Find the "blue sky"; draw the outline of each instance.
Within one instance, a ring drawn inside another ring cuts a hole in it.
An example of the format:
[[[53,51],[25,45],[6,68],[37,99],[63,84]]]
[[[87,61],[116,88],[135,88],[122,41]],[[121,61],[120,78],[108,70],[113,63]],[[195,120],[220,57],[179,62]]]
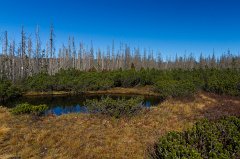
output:
[[[11,37],[10,39],[18,39],[20,35],[21,26],[24,25],[26,31],[33,36],[36,25],[40,25],[41,37],[44,44],[49,34],[49,26],[52,21],[55,29],[57,47],[67,42],[68,36],[74,36],[77,41],[82,41],[89,45],[92,40],[95,47],[106,48],[114,39],[117,44],[121,41],[130,44],[132,47],[151,48],[156,51],[160,51],[166,56],[175,56],[176,53],[180,55],[191,52],[197,55],[201,52],[207,55],[212,53],[214,48],[216,53],[220,54],[227,51],[228,47],[236,55],[240,50],[240,1],[236,0],[84,0],[20,0],[0,0],[0,31],[2,36],[3,31],[8,30]]]

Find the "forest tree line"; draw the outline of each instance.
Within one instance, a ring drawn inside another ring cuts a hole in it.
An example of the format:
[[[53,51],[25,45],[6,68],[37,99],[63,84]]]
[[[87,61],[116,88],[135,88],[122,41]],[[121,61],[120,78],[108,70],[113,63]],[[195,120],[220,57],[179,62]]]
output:
[[[121,44],[117,50],[113,42],[111,47],[108,47],[106,52],[99,49],[95,51],[92,43],[90,48],[81,42],[77,50],[74,38],[69,38],[68,45],[63,45],[57,52],[55,46],[55,35],[53,26],[51,24],[48,43],[43,47],[40,39],[38,26],[36,30],[34,41],[32,37],[27,35],[23,27],[22,28],[20,42],[17,44],[14,40],[10,41],[6,30],[2,39],[2,54],[0,54],[0,99],[7,99],[10,97],[15,97],[20,95],[24,92],[39,91],[43,92],[64,91],[76,93],[83,93],[87,91],[107,90],[116,87],[123,87],[127,88],[141,86],[151,86],[155,92],[159,93],[163,97],[169,97],[190,96],[194,95],[197,91],[202,90],[219,94],[224,94],[236,96],[240,96],[240,55],[234,55],[229,52],[217,58],[214,53],[211,56],[205,57],[201,54],[199,58],[194,58],[192,55],[181,57],[176,56],[174,60],[164,60],[159,52],[158,55],[151,50],[140,52],[140,48],[131,49],[130,46]]]
[[[54,75],[62,69],[66,70],[71,68],[82,71],[99,71],[97,72],[105,71],[120,70],[118,69],[127,70],[133,68],[137,70],[151,68],[162,70],[168,70],[177,69],[190,70],[198,68],[208,68],[224,69],[228,68],[235,69],[240,69],[240,55],[233,55],[230,51],[217,58],[214,53],[211,56],[205,57],[201,54],[199,58],[196,58],[192,55],[180,57],[176,56],[174,60],[170,59],[164,60],[160,52],[156,53],[150,49],[144,49],[142,52],[140,48],[132,48],[126,44],[120,44],[120,48],[116,48],[114,42],[113,42],[111,47],[107,47],[106,51],[99,49],[95,50],[92,43],[90,47],[82,43],[76,44],[74,37],[69,37],[67,45],[64,45],[56,51],[55,42],[55,34],[53,25],[51,25],[48,40],[46,44],[42,44],[39,33],[39,27],[37,27],[34,36],[27,36],[23,26],[21,30],[21,38],[19,43],[14,40],[9,40],[8,33],[6,30],[2,37],[2,52],[0,55],[0,73],[1,79],[6,78],[14,82],[42,72],[46,72],[50,75]]]

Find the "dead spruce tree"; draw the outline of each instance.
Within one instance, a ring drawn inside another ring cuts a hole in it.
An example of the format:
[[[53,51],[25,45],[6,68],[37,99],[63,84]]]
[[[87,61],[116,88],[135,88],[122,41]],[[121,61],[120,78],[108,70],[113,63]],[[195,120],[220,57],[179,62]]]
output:
[[[55,33],[53,24],[50,24],[49,37],[46,43],[42,45],[42,43],[40,39],[39,26],[36,27],[34,41],[32,38],[31,34],[27,34],[22,25],[20,41],[16,42],[13,40],[9,41],[9,36],[6,30],[2,35],[1,42],[2,48],[2,52],[0,52],[0,79],[7,78],[15,82],[41,72],[46,72],[51,75],[53,75],[61,69],[76,69],[82,71],[108,71],[122,69],[129,69],[133,68],[137,70],[151,68],[164,70],[169,69],[192,69],[199,68],[203,69],[208,68],[225,69],[229,68],[236,69],[240,69],[240,54],[235,55],[228,50],[220,56],[216,56],[214,49],[211,56],[205,56],[201,53],[200,57],[195,57],[191,54],[187,55],[187,53],[182,56],[176,55],[175,57],[167,56],[165,59],[160,52],[155,53],[152,49],[131,48],[128,44],[120,43],[118,48],[114,40],[112,42],[112,46],[107,46],[105,49],[95,48],[91,40],[90,45],[82,42],[77,46],[74,37],[69,37],[67,45],[63,44],[58,48],[58,52],[56,52],[55,45]]]

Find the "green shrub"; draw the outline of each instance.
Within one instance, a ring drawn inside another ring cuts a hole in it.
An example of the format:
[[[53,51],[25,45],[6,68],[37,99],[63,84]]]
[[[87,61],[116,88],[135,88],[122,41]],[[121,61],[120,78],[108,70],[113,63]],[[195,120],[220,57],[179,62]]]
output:
[[[143,86],[148,85],[154,85],[154,82],[155,84],[157,78],[162,75],[162,71],[154,69],[146,69],[146,70],[142,68],[138,73],[139,73],[140,80],[140,84]]]
[[[10,81],[6,80],[1,80],[0,83],[0,100],[8,99],[9,98],[19,96],[22,94],[22,90],[17,86],[12,84]]]
[[[116,100],[109,97],[105,98],[100,99],[102,100],[93,99],[95,100],[87,100],[85,103],[85,104],[90,112],[93,113],[99,113],[104,115],[108,115],[112,117],[119,118],[124,116],[126,117],[130,117],[134,115],[141,110],[142,106],[142,103],[143,99],[139,97],[138,98],[124,99],[116,99]]]
[[[235,96],[240,95],[240,90],[238,88],[238,81],[233,79],[233,78],[226,77],[224,78],[211,77],[210,76],[209,81],[206,86],[208,86],[204,89],[210,92],[216,93],[219,94],[225,94]]]
[[[48,109],[48,106],[44,104],[43,105],[39,105],[37,106],[26,103],[21,103],[23,104],[20,104],[15,107],[11,110],[11,113],[15,114],[13,115],[26,114],[30,114],[39,115],[41,114]]]
[[[234,117],[230,117],[213,122],[206,120],[201,121],[195,124],[193,128],[187,131],[181,133],[177,132],[170,132],[165,136],[161,138],[154,148],[155,152],[150,154],[151,158],[157,158],[161,159],[168,158],[232,158],[239,157],[240,153],[240,118]]]
[[[87,91],[105,90],[109,89],[113,87],[133,87],[141,85],[143,86],[147,85],[151,85],[155,86],[157,92],[161,93],[164,96],[173,96],[173,97],[194,95],[192,94],[198,90],[203,90],[219,94],[223,94],[236,96],[240,96],[240,70],[236,69],[193,69],[189,70],[179,69],[166,70],[146,69],[141,69],[139,72],[134,69],[128,70],[120,70],[100,72],[85,72],[74,69],[68,69],[64,70],[62,69],[54,75],[49,75],[45,72],[40,73],[27,78],[27,80],[23,81],[19,81],[25,89],[32,91],[72,91],[77,93]],[[0,83],[0,95],[5,97],[7,92],[7,88],[9,88],[9,82],[4,81]]]
[[[196,91],[197,88],[196,87],[194,84],[188,81],[182,81],[170,80],[166,81],[164,80],[160,80],[162,81],[158,81],[155,85],[157,92],[159,92],[161,96],[165,97],[169,96],[176,97],[180,97],[189,96],[193,95]]]
[[[140,79],[139,72],[134,70],[135,69],[131,69],[131,70],[120,71],[116,71],[113,75],[113,80],[115,88],[116,87],[125,87],[125,88],[129,87],[133,87],[139,84],[140,84]]]
[[[47,91],[51,90],[52,92],[53,88],[53,85],[54,81],[52,77],[52,76],[49,75],[45,72],[41,72],[41,73],[33,75],[34,76],[28,77],[29,78],[25,81],[25,85],[29,88],[28,89],[36,91]]]

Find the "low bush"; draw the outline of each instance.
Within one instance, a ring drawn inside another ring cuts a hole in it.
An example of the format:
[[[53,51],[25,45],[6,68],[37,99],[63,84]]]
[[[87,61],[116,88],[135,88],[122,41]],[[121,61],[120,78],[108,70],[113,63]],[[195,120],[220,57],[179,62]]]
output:
[[[136,85],[140,84],[140,77],[139,72],[136,71],[132,69],[132,70],[119,71],[115,71],[114,75],[113,73],[112,76],[113,74],[113,78],[114,86],[117,87],[123,87],[127,88],[136,86]]]
[[[240,156],[240,118],[234,117],[226,117],[228,118],[221,119],[215,122],[206,120],[206,119],[195,124],[193,128],[187,131],[183,132],[169,132],[166,136],[162,137],[159,141],[154,147],[154,152],[150,154],[150,158],[156,158],[160,159],[171,158],[215,158],[236,158]]]
[[[209,81],[206,86],[205,89],[206,90],[210,92],[213,92],[219,94],[225,94],[229,95],[236,96],[240,95],[240,90],[238,89],[238,85],[237,80],[235,80],[230,77],[222,78],[210,77]]]
[[[135,98],[125,99],[116,99],[116,100],[109,97],[105,98],[100,99],[102,100],[93,99],[95,100],[87,100],[85,103],[90,113],[97,113],[105,115],[108,115],[112,117],[119,118],[124,116],[126,117],[130,117],[134,115],[141,110],[142,106],[142,103],[143,99],[139,97]]]
[[[11,114],[12,113],[15,115],[23,114],[27,114],[40,115],[41,114],[48,109],[48,106],[44,104],[42,105],[37,105],[37,106],[26,103],[22,103],[24,104],[20,104],[15,107],[11,110]]]
[[[193,95],[196,91],[197,89],[195,85],[192,82],[188,81],[184,81],[168,80],[169,81],[163,80],[159,80],[155,85],[156,91],[160,93],[161,96],[166,97],[170,96],[175,97],[182,97],[189,96]]]
[[[38,74],[36,74],[30,77],[27,77],[29,78],[25,81],[25,85],[29,88],[28,89],[36,91],[51,91],[53,90],[53,86],[55,82],[54,83],[53,77],[52,77],[48,74],[45,72],[41,72]]]
[[[0,80],[0,100],[5,100],[12,97],[20,96],[22,93],[21,87],[20,89],[17,85],[13,85],[10,81],[6,80]]]
[[[182,69],[160,70],[152,69],[142,69],[138,71],[134,69],[128,70],[120,70],[100,72],[85,72],[73,69],[68,69],[64,70],[62,69],[54,75],[50,75],[45,72],[42,72],[29,77],[26,80],[15,82],[21,84],[23,88],[27,91],[66,91],[79,93],[89,91],[106,90],[115,87],[121,87],[130,88],[138,86],[143,86],[150,85],[155,86],[157,92],[161,93],[164,96],[171,96],[175,97],[182,96],[191,96],[198,90],[203,90],[214,93],[238,96],[240,95],[240,70],[236,69],[212,69],[207,68],[203,69],[192,69],[188,70]],[[7,91],[8,83],[0,82],[0,94],[5,98]]]

